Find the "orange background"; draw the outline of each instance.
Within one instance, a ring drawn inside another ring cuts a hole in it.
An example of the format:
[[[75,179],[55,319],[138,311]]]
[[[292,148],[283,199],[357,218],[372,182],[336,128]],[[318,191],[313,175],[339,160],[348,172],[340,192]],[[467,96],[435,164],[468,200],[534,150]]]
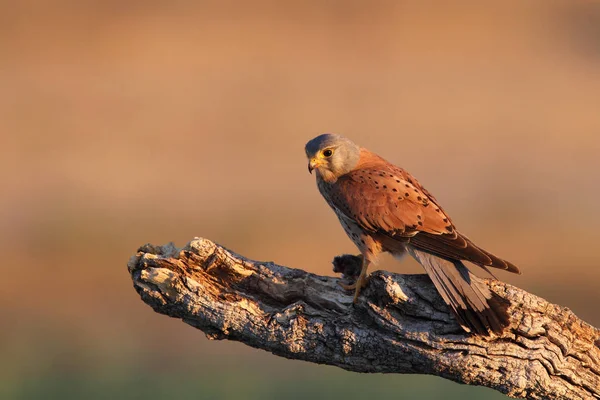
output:
[[[410,171],[436,196],[460,229],[481,246],[521,267],[522,277],[499,272],[499,278],[571,309],[586,321],[600,326],[598,237],[600,182],[600,3],[596,1],[465,2],[329,0],[325,1],[191,2],[193,1],[1,1],[0,26],[0,238],[3,283],[0,287],[0,398],[196,398],[363,397],[493,398],[493,391],[456,385],[435,377],[351,374],[334,368],[281,359],[234,342],[212,342],[184,323],[156,314],[138,299],[126,270],[127,259],[144,243],[183,245],[195,236],[204,236],[246,256],[330,275],[333,255],[355,251],[306,170],[304,142],[323,132],[341,133]],[[379,267],[397,272],[422,272],[412,259],[399,263],[385,256]]]

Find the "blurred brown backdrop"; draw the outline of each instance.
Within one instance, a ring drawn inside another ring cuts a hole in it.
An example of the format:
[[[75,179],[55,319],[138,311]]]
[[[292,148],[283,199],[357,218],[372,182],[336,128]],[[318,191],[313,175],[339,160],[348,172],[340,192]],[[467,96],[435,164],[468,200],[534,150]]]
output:
[[[307,173],[303,145],[310,138],[324,132],[342,133],[412,172],[436,195],[462,231],[486,248],[518,264],[524,272],[522,277],[499,273],[500,278],[570,308],[591,324],[600,325],[598,232],[600,184],[600,1],[461,2],[395,1],[132,1],[0,1],[0,239],[3,283],[0,287],[0,398],[273,398],[336,397],[350,399],[373,395],[383,398],[503,398],[489,390],[460,386],[433,377],[365,376],[283,359],[232,342],[210,342],[191,327],[155,313],[138,299],[127,274],[126,262],[140,244],[174,242],[181,246],[195,236],[206,236],[246,256],[330,275],[333,255],[355,251]],[[398,272],[422,272],[414,262],[384,259],[380,267]]]

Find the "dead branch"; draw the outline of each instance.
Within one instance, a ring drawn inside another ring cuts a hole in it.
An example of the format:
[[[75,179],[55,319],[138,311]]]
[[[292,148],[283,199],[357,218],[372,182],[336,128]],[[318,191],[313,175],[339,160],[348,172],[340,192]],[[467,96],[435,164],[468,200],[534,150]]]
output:
[[[539,399],[583,399],[600,398],[600,331],[579,319],[567,308],[552,304],[541,298],[499,281],[488,282],[492,290],[510,301],[511,325],[502,336],[483,337],[464,334],[426,275],[400,275],[382,271],[374,272],[357,305],[352,305],[352,296],[337,285],[339,278],[320,276],[268,262],[250,261],[206,239],[197,238],[180,250],[170,244],[163,246],[144,245],[127,265],[135,287],[143,300],[157,312],[177,318],[205,332],[209,338],[236,340],[283,357],[336,366],[352,371],[432,374],[462,383],[489,387],[516,398]]]

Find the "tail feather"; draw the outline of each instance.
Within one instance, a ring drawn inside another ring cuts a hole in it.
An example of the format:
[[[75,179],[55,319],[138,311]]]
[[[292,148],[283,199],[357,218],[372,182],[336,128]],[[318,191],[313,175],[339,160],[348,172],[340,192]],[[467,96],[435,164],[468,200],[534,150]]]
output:
[[[485,335],[491,332],[500,334],[509,323],[509,317],[507,311],[509,304],[506,300],[491,291],[487,285],[479,278],[471,273],[461,261],[444,259],[408,246],[408,251],[425,269],[443,299],[454,313],[459,323],[465,331]]]
[[[451,259],[467,260],[481,266],[487,266],[501,269],[520,274],[519,269],[513,264],[496,256],[489,252],[477,246],[465,236],[456,231],[453,234],[439,235],[422,232],[410,238],[410,244],[414,247],[427,252]]]

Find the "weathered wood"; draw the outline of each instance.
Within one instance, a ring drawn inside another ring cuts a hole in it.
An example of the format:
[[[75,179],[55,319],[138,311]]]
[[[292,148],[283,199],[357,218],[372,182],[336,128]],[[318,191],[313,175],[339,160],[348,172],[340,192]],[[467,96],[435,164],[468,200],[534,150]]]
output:
[[[337,366],[351,371],[432,374],[461,383],[486,386],[517,398],[540,399],[581,399],[600,398],[600,331],[579,319],[569,310],[499,281],[488,281],[491,289],[511,302],[511,325],[502,336],[483,337],[464,334],[426,275],[400,275],[382,271],[374,272],[357,305],[352,305],[352,295],[338,286],[339,278],[320,276],[266,262],[248,260],[206,239],[196,238],[181,250],[170,244],[163,246],[143,245],[127,264],[134,286],[143,300],[157,312],[177,318],[205,332],[209,338],[236,340],[284,357]]]

